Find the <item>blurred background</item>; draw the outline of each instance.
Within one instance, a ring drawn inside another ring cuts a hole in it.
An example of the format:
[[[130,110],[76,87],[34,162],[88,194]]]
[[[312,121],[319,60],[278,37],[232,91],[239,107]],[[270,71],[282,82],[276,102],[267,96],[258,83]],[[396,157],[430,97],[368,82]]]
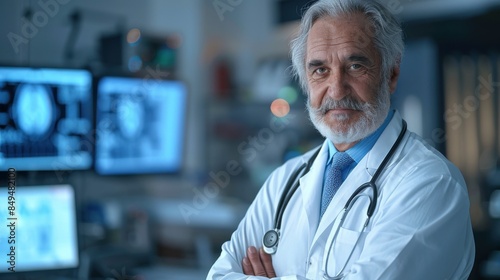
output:
[[[209,268],[220,253],[221,243],[227,241],[269,173],[286,160],[320,144],[322,139],[309,122],[304,106],[305,98],[290,74],[289,44],[305,6],[315,1],[295,0],[106,0],[5,0],[0,2],[0,166],[0,216],[3,222],[9,217],[17,217],[16,232],[0,230],[0,250],[2,257],[12,253],[8,241],[10,237],[16,239],[16,274],[7,274],[10,260],[0,262],[0,279],[204,279]],[[468,184],[476,243],[476,264],[470,279],[500,279],[500,97],[500,38],[495,32],[500,26],[500,0],[383,0],[384,4],[403,21],[406,45],[397,92],[393,97],[394,107],[400,110],[410,128],[443,153],[461,169]],[[9,179],[15,179],[16,193],[8,193]],[[8,196],[15,196],[17,204],[8,204]]]

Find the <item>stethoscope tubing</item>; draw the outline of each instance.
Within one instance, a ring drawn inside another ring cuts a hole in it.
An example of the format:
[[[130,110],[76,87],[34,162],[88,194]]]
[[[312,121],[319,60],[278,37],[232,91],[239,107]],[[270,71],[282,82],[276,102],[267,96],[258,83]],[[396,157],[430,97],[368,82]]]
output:
[[[317,148],[317,149],[308,161],[309,162],[304,163],[290,176],[284,189],[277,208],[274,221],[275,229],[279,230],[281,227],[282,217],[289,201],[300,185],[299,178],[309,172],[311,166],[321,150],[321,146]],[[374,184],[378,178],[399,145],[407,129],[406,121],[402,120],[402,126],[403,126],[397,139],[375,172],[370,181],[360,186],[353,194],[358,194],[360,190],[365,188],[367,184]],[[371,217],[376,207],[378,196],[377,188],[374,188],[374,201],[373,206],[368,209],[369,216]],[[353,199],[354,195],[351,195],[346,205]],[[302,171],[302,174],[299,176]]]
[[[323,276],[324,279],[339,279],[343,278],[343,273],[359,241],[359,235],[348,257],[347,261],[339,273],[334,277],[329,277],[327,269],[327,265],[332,248],[338,234],[340,228],[344,222],[347,215],[355,201],[360,197],[362,192],[367,188],[371,188],[373,193],[367,210],[367,218],[363,226],[362,231],[366,228],[376,208],[378,200],[378,190],[376,185],[376,181],[394,154],[405,134],[407,129],[407,124],[403,119],[402,124],[402,129],[393,145],[380,164],[370,181],[363,184],[355,190],[346,203],[344,207],[344,211],[338,226],[328,250],[327,257],[325,264],[325,272]],[[308,173],[313,163],[321,150],[320,145],[308,161],[304,163],[292,173],[287,182],[280,198],[274,220],[275,228],[267,232],[265,236],[269,233],[274,231],[277,239],[273,242],[272,247],[267,247],[265,241],[263,241],[265,251],[271,254],[275,254],[279,242],[282,219],[285,210],[291,198],[300,185],[300,178],[304,175]]]
[[[344,271],[356,247],[359,242],[361,234],[358,237],[344,265],[337,275],[333,277],[330,277],[328,271],[328,263],[331,251],[334,243],[347,215],[352,208],[354,204],[360,197],[364,196],[361,192],[368,188],[371,188],[373,197],[366,194],[365,195],[369,197],[370,202],[367,211],[367,216],[362,228],[361,233],[365,230],[375,210],[378,200],[378,189],[376,183],[376,181],[379,177],[381,173],[385,168],[387,164],[394,154],[407,130],[407,123],[403,120],[401,132],[389,151],[386,155],[369,182],[363,184],[355,190],[346,203],[344,207],[342,216],[329,247],[324,265],[324,272],[323,279],[342,279],[343,277]]]

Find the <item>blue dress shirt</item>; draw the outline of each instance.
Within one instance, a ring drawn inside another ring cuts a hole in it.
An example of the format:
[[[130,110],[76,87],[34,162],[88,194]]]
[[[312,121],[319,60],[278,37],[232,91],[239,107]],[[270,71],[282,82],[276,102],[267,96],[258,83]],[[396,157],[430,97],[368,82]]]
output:
[[[349,149],[345,151],[353,160],[353,163],[348,167],[343,170],[342,175],[342,179],[345,180],[349,174],[362,159],[372,148],[393,117],[395,110],[391,108],[386,118],[383,123],[378,129],[368,136],[359,142]],[[326,172],[326,167],[333,159],[334,154],[338,152],[336,148],[330,140],[327,140],[329,154],[327,162],[325,166],[325,170]],[[323,187],[325,180],[326,176],[324,176],[323,181]]]

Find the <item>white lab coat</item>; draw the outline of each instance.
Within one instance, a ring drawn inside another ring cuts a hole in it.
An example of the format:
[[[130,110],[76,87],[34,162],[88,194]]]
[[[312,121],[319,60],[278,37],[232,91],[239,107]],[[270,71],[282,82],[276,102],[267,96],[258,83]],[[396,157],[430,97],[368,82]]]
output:
[[[418,280],[467,279],[473,265],[475,250],[469,211],[468,192],[462,176],[457,168],[415,134],[407,133],[378,180],[379,198],[375,212],[365,232],[360,233],[366,214],[367,201],[361,198],[348,215],[345,223],[341,229],[330,253],[328,268],[331,276],[335,275],[343,265],[357,238],[361,233],[360,240],[346,269],[348,273],[344,279],[393,279]],[[402,126],[402,117],[397,112],[372,149],[357,165],[346,179],[334,197],[321,220],[318,216],[324,169],[328,153],[327,144],[323,145],[309,172],[300,179],[300,186],[290,201],[284,213],[278,250],[272,257],[278,279],[322,279],[326,255],[344,205],[355,189],[370,179],[400,133]],[[247,277],[242,272],[241,262],[248,246],[262,247],[262,238],[266,231],[273,228],[276,208],[289,175],[312,156],[312,151],[287,162],[272,173],[265,183],[229,241],[223,244],[222,253],[209,272],[207,279],[268,279],[264,277]]]

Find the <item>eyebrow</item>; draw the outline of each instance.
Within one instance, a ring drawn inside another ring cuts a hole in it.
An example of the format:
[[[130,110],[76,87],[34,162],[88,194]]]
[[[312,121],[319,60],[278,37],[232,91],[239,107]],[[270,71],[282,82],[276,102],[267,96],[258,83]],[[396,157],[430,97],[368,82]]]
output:
[[[312,60],[308,63],[307,68],[309,69],[324,65],[325,63],[325,61],[323,60],[315,59],[313,60]]]
[[[348,57],[347,60],[351,62],[359,62],[367,64],[371,64],[371,60],[365,56],[363,55],[352,55]]]

